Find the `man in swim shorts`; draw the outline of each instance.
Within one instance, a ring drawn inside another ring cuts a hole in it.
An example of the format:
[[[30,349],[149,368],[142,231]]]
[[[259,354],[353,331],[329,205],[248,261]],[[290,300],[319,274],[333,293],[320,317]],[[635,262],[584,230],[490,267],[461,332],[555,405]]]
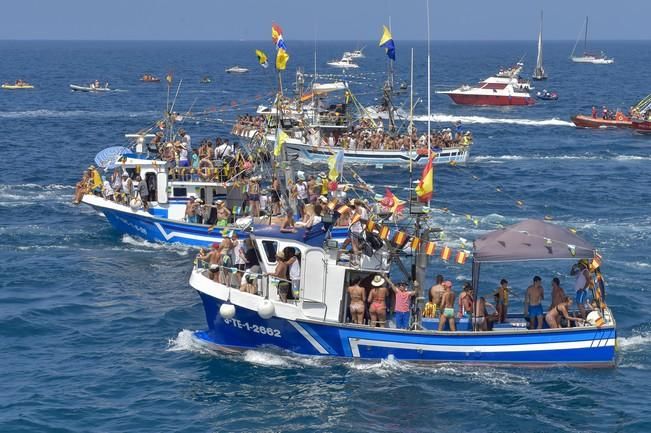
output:
[[[541,303],[544,298],[544,290],[541,284],[541,277],[535,276],[533,279],[533,284],[528,287],[526,291],[524,305],[524,316],[530,318],[528,329],[542,329],[543,325],[544,312]],[[534,326],[534,320],[536,323]]]
[[[441,331],[444,329],[446,322],[449,323],[449,329],[452,331],[456,331],[456,327],[454,315],[454,308],[455,294],[451,290],[452,286],[452,282],[448,280],[442,283],[445,289],[442,296],[441,301],[441,314],[439,318],[439,326],[438,330]]]

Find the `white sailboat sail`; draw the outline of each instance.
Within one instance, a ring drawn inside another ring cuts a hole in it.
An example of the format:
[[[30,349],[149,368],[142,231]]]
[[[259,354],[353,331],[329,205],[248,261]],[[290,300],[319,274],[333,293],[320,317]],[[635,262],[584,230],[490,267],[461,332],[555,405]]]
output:
[[[540,29],[538,37],[538,46],[537,59],[536,66],[534,71],[533,78],[538,80],[542,80],[547,78],[543,66],[543,51],[542,42],[543,20],[543,14],[541,10],[541,18]]]

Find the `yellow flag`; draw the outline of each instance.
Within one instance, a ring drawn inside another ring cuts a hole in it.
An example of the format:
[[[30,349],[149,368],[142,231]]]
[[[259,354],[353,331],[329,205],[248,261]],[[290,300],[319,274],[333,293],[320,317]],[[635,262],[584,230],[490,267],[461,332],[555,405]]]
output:
[[[279,48],[277,52],[276,63],[276,69],[279,70],[285,70],[289,57],[288,53],[282,48]]]
[[[280,130],[278,134],[278,137],[276,145],[274,149],[274,156],[278,157],[282,151],[282,147],[285,142],[289,137],[284,131]]]

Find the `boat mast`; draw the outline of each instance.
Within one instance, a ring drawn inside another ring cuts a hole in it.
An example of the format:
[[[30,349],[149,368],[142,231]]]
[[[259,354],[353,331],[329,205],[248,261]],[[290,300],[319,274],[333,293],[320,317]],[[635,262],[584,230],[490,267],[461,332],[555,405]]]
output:
[[[429,4],[429,0],[426,0],[427,26],[427,101],[428,105],[427,114],[427,141],[428,159],[431,158],[431,131],[431,81],[430,77],[431,73],[430,50],[430,19]],[[428,206],[429,208],[429,201]]]
[[[585,27],[584,46],[584,56],[586,52],[587,54],[587,44],[588,26],[588,16],[586,16]]]

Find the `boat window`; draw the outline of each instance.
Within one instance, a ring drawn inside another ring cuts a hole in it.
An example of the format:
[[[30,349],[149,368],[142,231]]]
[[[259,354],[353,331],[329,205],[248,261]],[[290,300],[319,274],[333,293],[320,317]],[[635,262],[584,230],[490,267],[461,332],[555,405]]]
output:
[[[173,190],[173,197],[186,197],[187,193],[187,189],[185,188],[180,188],[174,187]]]
[[[263,249],[264,249],[267,260],[270,263],[275,263],[276,261],[276,253],[278,245],[278,243],[274,241],[270,241],[266,240],[262,241]]]

